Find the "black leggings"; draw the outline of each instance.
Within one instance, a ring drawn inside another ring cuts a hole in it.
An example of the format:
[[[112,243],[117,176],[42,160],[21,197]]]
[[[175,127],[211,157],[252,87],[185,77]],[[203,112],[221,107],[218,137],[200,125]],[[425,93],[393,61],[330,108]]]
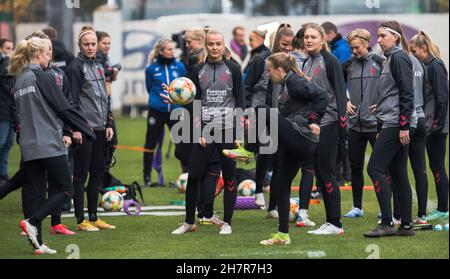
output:
[[[199,218],[205,217],[210,219],[214,213],[214,205],[215,193],[218,179],[219,179],[221,171],[221,167],[220,162],[215,162],[213,163],[209,163],[206,170],[201,182],[200,189],[200,193],[199,202],[197,208]]]
[[[376,132],[358,132],[353,130],[349,130],[348,139],[348,152],[351,168],[351,178],[352,186],[353,202],[353,206],[357,208],[362,209],[363,192],[364,182],[364,177],[363,173],[365,161],[365,156],[367,144],[369,142],[373,148],[375,144],[376,138]]]
[[[438,204],[437,210],[443,212],[448,212],[448,207],[449,185],[448,176],[445,167],[446,140],[448,134],[432,134],[427,137],[426,144],[429,161],[429,167],[433,173],[435,182]]]
[[[426,135],[425,118],[419,118],[417,128],[410,128],[410,134],[411,140],[409,146],[409,157],[412,169],[414,174],[416,186],[416,191],[418,203],[418,211],[417,216],[420,217],[426,215],[428,195],[428,183],[426,171],[425,156],[426,139]],[[393,191],[394,211],[394,216],[397,220],[401,220],[401,212],[397,192],[395,191],[396,187],[392,187]]]
[[[97,211],[99,191],[102,183],[105,170],[106,152],[106,148],[107,144],[106,139],[106,130],[95,131],[96,139],[94,142],[84,142],[80,147],[79,145],[74,153],[74,171],[73,178],[75,215],[78,225],[84,221],[84,187],[89,172],[89,179],[87,187],[87,195],[88,207],[89,221],[97,221]]]
[[[189,176],[186,193],[186,215],[185,222],[189,224],[194,224],[195,220],[195,210],[198,204],[200,183],[205,175],[210,159],[213,155],[213,152],[219,152],[220,162],[224,183],[224,222],[231,224],[233,214],[236,202],[237,195],[236,176],[236,162],[226,157],[222,154],[223,149],[234,149],[235,147],[234,143],[208,143],[204,149],[199,143],[193,145],[189,166]]]
[[[320,141],[317,147],[315,157],[315,169],[317,180],[317,185],[323,196],[326,213],[326,222],[330,223],[340,228],[342,227],[341,216],[341,199],[340,188],[336,178],[336,160],[338,148],[338,123],[335,123],[321,128]]]
[[[278,114],[278,145],[278,149],[276,154],[277,162],[273,166],[278,165],[277,169],[274,173],[271,185],[271,190],[276,199],[279,213],[279,232],[288,233],[289,229],[289,218],[290,204],[291,186],[294,179],[303,163],[312,164],[313,157],[317,144],[311,141],[303,136],[295,130],[291,123],[282,116]]]
[[[149,108],[148,112],[147,123],[147,129],[144,148],[152,150],[155,150],[158,143],[160,139],[165,125],[166,125],[171,129],[179,120],[170,120],[170,113],[163,113]],[[189,161],[190,156],[190,151],[192,148],[190,143],[182,143],[182,149],[179,149],[179,144],[175,144],[175,156],[181,163],[183,171],[187,169],[187,165]],[[145,152],[143,158],[143,167],[144,177],[150,180],[151,178],[152,165],[154,153],[153,151],[151,152]]]
[[[41,222],[52,212],[70,200],[73,195],[72,184],[69,170],[69,166],[67,156],[58,156],[60,157],[55,157],[30,161],[24,163],[24,167],[26,175],[29,179],[29,183],[25,183],[24,186],[23,191],[28,194],[31,209],[30,216],[30,223],[38,228],[38,241],[42,246]],[[54,183],[54,194],[49,197],[48,200],[45,200],[46,188],[46,174]]]
[[[403,225],[410,225],[412,222],[412,192],[408,177],[407,168],[408,146],[403,146],[400,142],[399,136],[400,130],[399,126],[398,127],[383,128],[379,134],[375,144],[374,149],[370,158],[368,166],[368,173],[372,180],[379,204],[382,216],[382,220],[383,224],[391,224],[392,220],[391,195],[391,189],[387,174],[389,173],[392,180],[392,186],[394,191],[398,197],[399,207]]]
[[[256,162],[255,179],[256,189],[255,193],[263,193],[263,186],[266,175],[266,174],[272,162],[272,170],[274,174],[275,172],[275,165],[278,162],[274,162],[275,158],[273,154],[258,154],[257,157]],[[276,209],[276,200],[275,195],[272,194],[272,186],[270,189],[270,195],[269,202],[268,211],[271,211]]]
[[[5,184],[0,187],[0,200],[7,196],[10,193],[21,188],[23,189],[25,184],[28,183],[26,177],[24,168],[21,162],[21,167],[11,179]],[[30,205],[31,205],[29,194],[27,191],[22,191],[22,208],[25,220],[26,219],[30,218],[32,209],[31,211]],[[54,226],[61,224],[61,207],[60,207],[51,212],[51,225]],[[48,196],[50,197],[58,193],[58,185],[56,181],[50,177],[48,177],[49,184],[48,189]]]
[[[416,191],[418,203],[418,211],[417,216],[421,216],[426,215],[427,208],[428,194],[428,180],[426,170],[425,150],[426,148],[426,136],[425,118],[419,118],[417,128],[412,131],[413,134],[409,146],[409,157],[415,180]]]
[[[311,197],[312,190],[314,179],[315,172],[314,167],[314,163],[311,161],[303,161],[301,165],[301,173],[302,173],[300,182],[299,197],[300,203],[298,208],[308,210]]]

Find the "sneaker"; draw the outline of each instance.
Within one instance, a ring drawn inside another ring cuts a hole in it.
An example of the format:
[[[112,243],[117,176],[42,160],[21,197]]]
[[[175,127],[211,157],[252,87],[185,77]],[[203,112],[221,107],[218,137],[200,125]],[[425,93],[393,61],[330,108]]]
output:
[[[255,196],[255,204],[261,208],[263,211],[266,207],[266,202],[264,196],[264,194],[262,193],[257,193]]]
[[[439,219],[448,219],[449,217],[448,210],[447,212],[443,212],[439,211],[435,210],[437,211],[434,211],[427,216],[426,215],[426,220],[429,221],[433,221]]]
[[[144,182],[144,186],[149,187],[151,183],[150,180],[150,176],[148,175],[144,175],[143,182]]]
[[[428,224],[427,220],[425,215],[421,216],[418,216],[414,221],[415,224],[425,225]]]
[[[271,238],[266,240],[261,241],[260,244],[265,246],[282,245],[287,245],[291,244],[291,243],[289,235],[290,234],[278,232],[271,235]]]
[[[85,220],[84,221],[76,226],[76,230],[81,231],[91,232],[95,231],[99,231],[99,229],[91,224],[89,221]]]
[[[50,254],[55,254],[58,252],[55,250],[50,248],[45,244],[44,244],[39,247],[39,248],[35,250],[35,255]]]
[[[219,233],[219,234],[224,235],[228,235],[232,233],[232,231],[231,227],[228,223],[224,222],[223,223],[221,227],[221,229]]]
[[[200,224],[205,225],[213,225],[222,226],[223,222],[217,215],[214,215],[210,218],[208,218],[204,217],[200,219]]]
[[[328,223],[323,224],[321,227],[319,227],[318,229],[311,231],[306,232],[309,234],[315,234],[322,230],[326,229],[326,228],[328,225]]]
[[[410,236],[414,236],[415,234],[412,225],[406,226],[402,225],[397,229],[396,234],[396,236],[406,236],[404,237]]]
[[[75,235],[75,232],[71,231],[67,229],[67,226],[60,224],[56,226],[52,226],[50,229],[50,234],[55,235],[55,234],[70,235]]]
[[[344,231],[343,228],[339,228],[334,225],[330,223],[326,223],[325,225],[321,227],[323,229],[319,230],[316,231],[316,232],[310,234],[321,235],[344,235]]]
[[[296,223],[296,227],[313,227],[317,225],[307,217],[304,219],[301,218],[301,216],[298,216]]]
[[[246,150],[238,143],[236,149],[225,149],[223,150],[223,154],[227,157],[234,160],[239,160],[245,162],[249,162],[251,158],[252,154],[252,153]]]
[[[361,209],[354,207],[349,211],[349,212],[344,215],[344,217],[351,218],[363,217],[364,215],[364,211]]]
[[[183,223],[180,227],[173,231],[172,230],[172,234],[176,235],[180,235],[185,233],[188,232],[195,232],[196,230],[196,225],[194,224],[190,225],[192,224]]]
[[[23,220],[20,222],[20,226],[23,232],[25,232],[32,246],[36,249],[37,249],[41,246],[40,245],[37,238],[38,236],[38,229],[30,223],[29,224],[29,219],[25,219],[27,220]]]
[[[116,226],[111,225],[107,223],[100,219],[98,219],[98,220],[94,222],[90,222],[93,226],[101,230],[112,230],[116,229]]]
[[[270,212],[269,210],[266,216],[266,219],[277,219],[279,218],[279,214],[278,214],[277,210],[271,210]]]
[[[393,224],[392,226],[391,226],[383,224],[378,224],[376,228],[371,231],[367,232],[363,234],[366,238],[375,238],[387,236],[392,236],[396,235],[396,231]]]

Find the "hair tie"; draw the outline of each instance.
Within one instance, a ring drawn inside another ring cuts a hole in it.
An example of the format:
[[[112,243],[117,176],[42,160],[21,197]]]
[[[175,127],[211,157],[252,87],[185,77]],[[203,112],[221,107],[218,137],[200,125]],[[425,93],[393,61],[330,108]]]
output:
[[[396,35],[401,38],[402,36],[400,33],[395,30],[385,26],[381,26],[381,27],[390,32]]]
[[[79,39],[80,39],[85,35],[89,33],[91,33],[95,35],[96,33],[92,30],[88,30],[83,32],[79,35]]]

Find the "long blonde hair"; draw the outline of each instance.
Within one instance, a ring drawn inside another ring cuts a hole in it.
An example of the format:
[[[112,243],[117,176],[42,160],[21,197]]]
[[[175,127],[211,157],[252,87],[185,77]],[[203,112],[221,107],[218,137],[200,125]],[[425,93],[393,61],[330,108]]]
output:
[[[173,43],[174,43],[173,41],[169,39],[163,38],[158,41],[155,47],[150,53],[148,57],[148,64],[152,64],[161,51],[165,51],[164,50],[168,44]]]
[[[307,29],[313,29],[319,32],[319,33],[323,40],[324,44],[322,48],[329,52],[331,51],[329,46],[326,40],[326,35],[325,31],[321,25],[314,23],[310,23],[305,26],[305,34]]]
[[[206,34],[205,30],[200,28],[190,28],[192,29],[188,29],[185,33],[185,39],[188,38],[192,39],[190,40],[199,41],[203,47],[204,43],[205,45]]]
[[[294,32],[292,28],[289,24],[281,24],[277,30],[277,31],[275,34],[275,38],[274,38],[272,51],[273,53],[277,53],[282,52],[279,45],[282,37],[294,37]]]
[[[305,74],[298,68],[297,62],[294,56],[287,54],[283,52],[279,52],[279,53],[272,54],[268,59],[268,60],[274,68],[281,68],[287,73],[290,71],[292,71],[304,78],[306,78]]]
[[[34,37],[28,40],[23,40],[19,42],[13,54],[10,62],[9,71],[11,75],[17,76],[21,75],[25,67],[27,67],[30,63],[36,56],[39,52],[43,52],[48,46],[48,42],[44,39],[38,38],[39,37]]]
[[[421,30],[418,34],[414,35],[410,41],[410,44],[422,49],[423,49],[437,59],[442,60],[442,56],[439,47],[434,43],[432,39],[428,34]]]

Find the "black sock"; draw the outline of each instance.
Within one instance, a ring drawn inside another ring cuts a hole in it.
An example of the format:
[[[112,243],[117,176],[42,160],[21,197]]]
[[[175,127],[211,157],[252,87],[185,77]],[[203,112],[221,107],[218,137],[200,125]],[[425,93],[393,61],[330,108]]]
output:
[[[337,218],[338,219],[332,219],[328,222],[331,224],[339,228],[342,228],[343,226],[342,222],[341,220]]]
[[[213,212],[214,214],[213,208],[213,204],[211,203],[205,203],[204,206],[204,217],[208,218],[208,219],[213,217]]]

